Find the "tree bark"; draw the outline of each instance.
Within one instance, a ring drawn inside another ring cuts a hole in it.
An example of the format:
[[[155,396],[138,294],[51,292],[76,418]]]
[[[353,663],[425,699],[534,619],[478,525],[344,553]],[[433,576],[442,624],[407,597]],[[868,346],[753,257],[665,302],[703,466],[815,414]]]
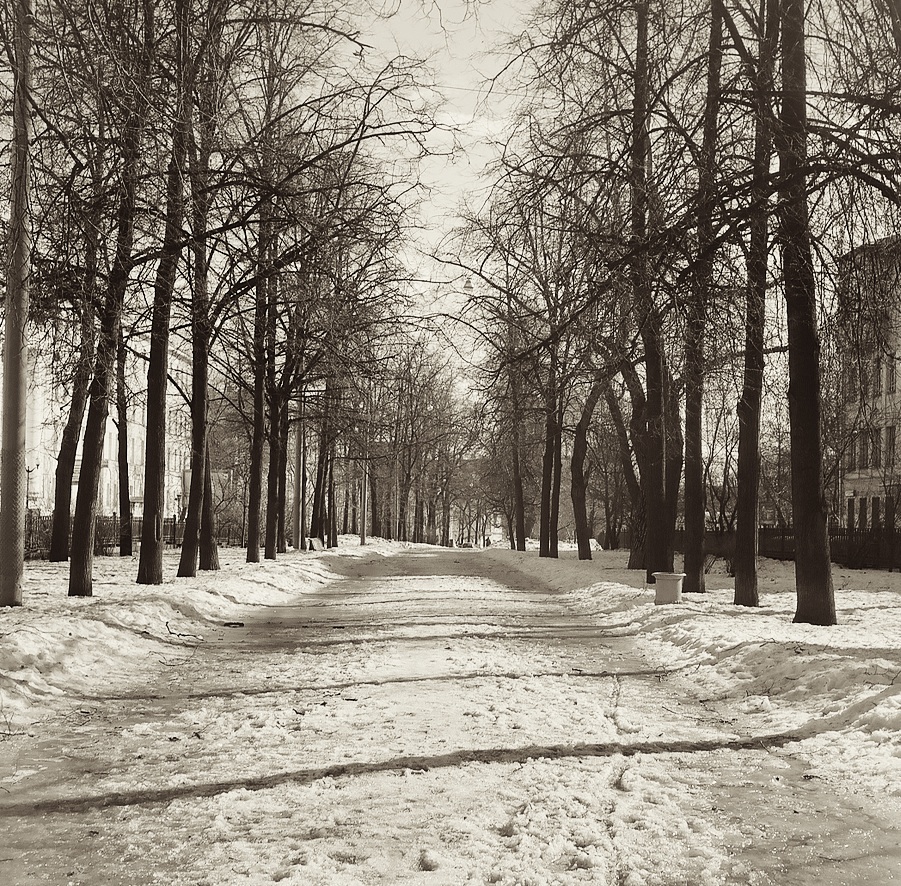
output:
[[[701,154],[699,162],[697,204],[698,212],[697,247],[692,296],[689,303],[685,351],[685,393],[684,577],[683,591],[698,593],[706,591],[704,565],[705,495],[702,442],[702,420],[705,372],[705,341],[707,330],[708,305],[713,276],[714,213],[716,190],[716,151],[722,57],[722,0],[711,0],[706,102],[704,116]]]
[[[126,378],[126,350],[120,326],[117,350],[117,386],[118,452],[119,510],[119,552],[122,557],[131,557],[133,552],[128,443],[128,420]]]
[[[821,406],[819,344],[807,196],[807,143],[805,21],[805,0],[783,0],[782,15],[783,79],[780,143],[780,169],[779,210],[789,350],[789,404],[792,483],[792,505],[795,542],[795,565],[797,604],[794,622],[822,625],[836,624],[827,521],[827,512],[822,463]]]
[[[750,233],[747,266],[744,367],[742,392],[737,408],[739,427],[735,548],[734,557],[735,585],[734,604],[755,607],[759,605],[757,563],[758,549],[759,451],[761,410],[764,370],[764,344],[768,263],[769,180],[772,149],[772,129],[770,122],[774,59],[779,30],[778,0],[768,0],[761,8],[766,19],[759,24],[763,34],[758,55],[758,72],[753,86],[756,111],[754,157],[750,201]]]

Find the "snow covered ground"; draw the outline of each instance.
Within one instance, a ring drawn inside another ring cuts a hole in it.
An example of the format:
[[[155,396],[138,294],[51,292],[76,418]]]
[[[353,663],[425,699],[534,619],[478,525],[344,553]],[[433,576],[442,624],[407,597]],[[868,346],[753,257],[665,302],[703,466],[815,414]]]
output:
[[[835,569],[839,627],[792,626],[791,566],[762,564],[763,606],[753,611],[732,607],[729,578],[711,575],[708,595],[659,608],[621,553],[601,552],[588,564],[566,551],[558,562],[506,550],[444,551],[375,541],[364,549],[345,538],[337,553],[289,554],[272,563],[244,565],[241,551],[223,551],[223,571],[152,588],[134,585],[135,562],[98,559],[93,599],[68,600],[64,564],[28,564],[24,608],[0,612],[0,751],[0,882],[6,884],[302,884],[499,883],[505,886],[783,884],[889,883],[901,878],[901,575]]]
[[[540,574],[549,585],[567,593],[567,600],[590,618],[635,639],[648,660],[667,672],[678,672],[701,698],[729,712],[746,728],[764,732],[795,731],[805,737],[802,747],[816,768],[850,774],[874,790],[901,797],[901,573],[833,568],[839,626],[825,627],[792,624],[795,605],[793,564],[763,559],[760,565],[761,606],[758,610],[733,606],[733,581],[723,573],[708,575],[706,595],[687,595],[679,606],[652,606],[653,592],[645,587],[642,574],[624,569],[625,556],[616,552],[595,553],[592,563],[579,562],[569,551],[559,561],[537,560],[529,555],[492,551],[490,555],[516,559],[519,568]]]

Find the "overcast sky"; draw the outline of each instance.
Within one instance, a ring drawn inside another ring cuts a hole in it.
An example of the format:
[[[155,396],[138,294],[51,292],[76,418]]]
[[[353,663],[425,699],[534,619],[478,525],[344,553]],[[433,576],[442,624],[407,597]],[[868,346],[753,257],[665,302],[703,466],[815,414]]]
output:
[[[478,176],[491,156],[490,140],[500,134],[504,125],[504,110],[500,101],[488,95],[487,79],[498,72],[503,63],[503,55],[498,51],[507,34],[515,30],[530,0],[487,0],[468,12],[466,3],[459,0],[399,0],[396,13],[373,29],[382,51],[388,54],[395,43],[396,51],[409,56],[429,58],[437,89],[444,99],[439,108],[438,122],[458,128],[457,141],[463,148],[452,158],[438,158],[423,165],[423,175],[435,192],[429,218],[452,224],[455,210],[464,195],[471,195],[478,186]],[[435,150],[446,151],[451,145],[450,138],[437,138],[434,143]]]

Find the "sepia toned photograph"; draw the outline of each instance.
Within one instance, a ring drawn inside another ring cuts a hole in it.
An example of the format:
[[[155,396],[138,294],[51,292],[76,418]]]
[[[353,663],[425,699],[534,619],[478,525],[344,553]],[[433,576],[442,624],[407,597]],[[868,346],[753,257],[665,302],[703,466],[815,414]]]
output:
[[[889,886],[901,882],[901,69],[901,0],[3,0],[0,10],[0,350],[0,886]]]

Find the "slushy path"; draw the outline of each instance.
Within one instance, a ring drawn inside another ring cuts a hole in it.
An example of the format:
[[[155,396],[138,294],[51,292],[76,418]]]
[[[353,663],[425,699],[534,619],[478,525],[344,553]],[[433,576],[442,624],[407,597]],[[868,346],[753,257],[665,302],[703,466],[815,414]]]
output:
[[[898,831],[871,797],[827,790],[784,750],[785,736],[744,737],[724,713],[693,701],[682,684],[636,657],[626,639],[568,610],[563,599],[522,573],[506,572],[479,552],[417,549],[397,556],[334,560],[348,574],[291,607],[250,611],[239,626],[219,626],[148,666],[142,683],[125,694],[100,691],[42,727],[38,738],[13,738],[0,745],[0,883],[4,886],[158,884],[473,884],[684,884],[884,884],[901,877]]]

